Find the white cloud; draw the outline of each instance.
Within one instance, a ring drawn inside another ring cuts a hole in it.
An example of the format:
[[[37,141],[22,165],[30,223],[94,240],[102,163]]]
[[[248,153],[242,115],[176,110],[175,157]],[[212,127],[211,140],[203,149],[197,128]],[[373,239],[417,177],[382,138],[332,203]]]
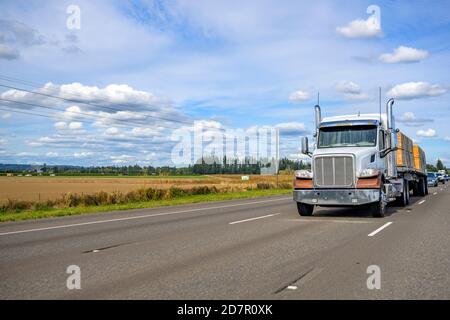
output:
[[[309,94],[307,92],[299,90],[296,91],[290,94],[289,99],[292,102],[301,102],[309,100],[310,98]]]
[[[124,164],[128,162],[128,160],[122,159],[115,159],[111,161],[115,164]]]
[[[299,102],[308,101],[310,98],[309,93],[305,91],[299,90],[292,92],[289,96],[289,101],[294,102]]]
[[[377,37],[382,35],[381,27],[380,22],[376,16],[370,16],[367,20],[359,19],[354,20],[349,23],[345,26],[337,27],[336,29],[337,33],[338,33],[345,37],[352,38],[362,38]]]
[[[83,123],[79,122],[71,122],[68,127],[70,128],[68,129],[77,130],[82,129],[83,127]]]
[[[441,85],[436,84],[432,85],[427,82],[409,82],[405,83],[396,85],[390,89],[387,93],[387,95],[394,98],[405,99],[410,99],[426,97],[438,96],[444,94],[448,91],[448,88]]]
[[[8,20],[0,19],[0,59],[13,60],[20,58],[20,53],[19,48],[27,47],[35,45],[39,45],[45,43],[44,37],[37,32],[37,31],[22,23],[14,20]]]
[[[61,122],[63,121],[54,123],[54,127],[58,130],[62,130],[67,128],[67,123],[65,122]]]
[[[0,138],[0,145],[5,145],[7,142],[7,140],[3,138]]]
[[[360,86],[357,84],[351,81],[344,80],[339,82],[336,85],[336,90],[341,93],[343,93],[346,99],[353,100],[365,100],[369,99],[367,94],[362,92]]]
[[[418,130],[416,134],[417,136],[429,138],[436,137],[436,132],[435,130],[430,128],[431,129],[423,130]]]
[[[57,157],[58,155],[58,153],[56,152],[47,152],[46,155],[48,157]]]
[[[443,139],[446,141],[450,141],[450,136],[447,136]]]
[[[359,94],[361,91],[360,86],[357,84],[351,81],[343,80],[344,81],[340,81],[336,86],[336,89],[338,92],[352,94]]]
[[[76,152],[72,155],[76,158],[84,158],[92,156],[94,154],[91,152],[84,151],[82,152]]]
[[[109,127],[111,128],[107,128],[105,131],[106,134],[111,135],[116,135],[120,133],[119,129],[115,127]]]
[[[17,59],[18,59],[20,55],[18,50],[8,45],[0,43],[0,59],[12,60]]]
[[[418,118],[413,112],[406,112],[396,119],[397,122],[403,123],[408,126],[421,126],[428,122],[433,122],[433,119],[422,118]]]
[[[286,123],[280,123],[275,126],[275,128],[279,129],[281,135],[302,135],[307,134],[310,132],[306,128],[304,124],[305,123],[292,122],[288,122]]]
[[[19,152],[21,153],[17,153],[16,156],[19,157],[33,157],[38,155],[36,153],[28,152]]]
[[[159,130],[156,128],[145,128],[137,127],[132,129],[131,134],[136,137],[149,137],[156,136],[160,134],[160,130]]]
[[[1,116],[2,119],[7,119],[11,117],[11,113],[7,112],[5,114],[4,112]]]
[[[379,59],[385,63],[406,63],[417,62],[426,58],[430,54],[425,50],[421,50],[409,47],[401,46],[395,49],[393,53],[387,53],[380,55]]]
[[[123,164],[131,162],[135,157],[130,155],[124,154],[117,156],[111,156],[112,162],[115,164]]]

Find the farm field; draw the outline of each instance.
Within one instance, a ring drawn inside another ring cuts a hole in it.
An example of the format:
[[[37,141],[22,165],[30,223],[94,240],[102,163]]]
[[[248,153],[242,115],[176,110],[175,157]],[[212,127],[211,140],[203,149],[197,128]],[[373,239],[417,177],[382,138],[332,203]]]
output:
[[[63,195],[68,193],[79,194],[91,194],[102,191],[110,193],[117,191],[126,192],[136,190],[143,187],[148,188],[167,189],[171,187],[186,188],[190,188],[196,186],[214,186],[220,189],[228,188],[237,191],[249,188],[256,188],[257,183],[268,183],[276,185],[277,177],[273,176],[250,175],[249,181],[242,181],[241,175],[206,175],[204,176],[174,176],[156,177],[152,176],[146,177],[76,177],[0,177],[0,203],[5,203],[9,199],[14,200],[37,201],[53,200],[59,198]],[[279,175],[278,180],[279,184],[291,184],[293,176],[289,175]]]

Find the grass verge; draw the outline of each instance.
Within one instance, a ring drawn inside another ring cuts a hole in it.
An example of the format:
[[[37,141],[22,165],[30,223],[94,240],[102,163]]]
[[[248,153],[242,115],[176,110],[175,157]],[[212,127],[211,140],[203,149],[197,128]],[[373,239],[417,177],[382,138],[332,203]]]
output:
[[[39,210],[15,212],[10,212],[0,213],[0,222],[15,221],[67,216],[123,210],[161,207],[196,203],[238,199],[243,199],[267,196],[282,195],[291,193],[293,189],[268,189],[264,190],[252,190],[237,192],[197,195],[193,195],[183,196],[168,200],[155,200],[143,202],[135,202],[123,204],[92,206],[85,206],[56,209],[50,208],[43,210]]]

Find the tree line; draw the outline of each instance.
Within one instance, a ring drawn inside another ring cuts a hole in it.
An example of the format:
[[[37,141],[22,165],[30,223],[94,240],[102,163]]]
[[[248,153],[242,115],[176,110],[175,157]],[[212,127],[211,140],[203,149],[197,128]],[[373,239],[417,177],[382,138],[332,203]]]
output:
[[[275,165],[273,161],[268,163],[259,161],[251,161],[248,158],[243,161],[233,160],[226,160],[226,157],[222,162],[214,161],[209,161],[212,159],[201,159],[195,164],[184,167],[166,166],[142,166],[138,165],[118,166],[75,166],[49,165],[45,164],[24,170],[23,168],[11,169],[13,168],[4,169],[0,169],[0,172],[6,173],[25,174],[29,173],[33,174],[52,175],[50,174],[61,175],[126,175],[130,176],[149,175],[165,176],[172,175],[192,175],[215,174],[261,174],[261,168],[271,167]],[[279,170],[291,171],[310,168],[310,164],[299,160],[291,160],[287,158],[282,158],[279,162]]]

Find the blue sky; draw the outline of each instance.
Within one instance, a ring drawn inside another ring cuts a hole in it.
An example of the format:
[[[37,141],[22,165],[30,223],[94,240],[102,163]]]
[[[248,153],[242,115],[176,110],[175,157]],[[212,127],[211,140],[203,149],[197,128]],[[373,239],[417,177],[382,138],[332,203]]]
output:
[[[0,6],[0,76],[17,77],[16,83],[0,79],[0,84],[20,87],[64,97],[75,95],[91,105],[47,98],[0,87],[1,98],[23,103],[0,102],[0,162],[97,165],[112,164],[170,164],[171,131],[198,119],[217,127],[248,129],[255,126],[276,125],[281,131],[281,153],[293,159],[299,158],[299,136],[310,134],[313,125],[313,107],[319,90],[324,116],[361,112],[378,112],[377,91],[381,86],[384,100],[392,96],[396,97],[395,112],[398,127],[415,140],[426,150],[429,163],[440,157],[450,167],[449,91],[450,87],[450,3],[446,1],[345,1],[222,1],[214,0],[192,1],[1,1]],[[68,5],[77,5],[81,11],[80,29],[70,30],[66,27]],[[380,7],[379,27],[372,25],[372,13],[365,12],[371,4]],[[24,103],[46,105],[63,111],[47,110]],[[46,117],[26,115],[14,111],[45,113]],[[90,114],[89,121],[79,113]],[[160,118],[176,120],[171,123]]]

